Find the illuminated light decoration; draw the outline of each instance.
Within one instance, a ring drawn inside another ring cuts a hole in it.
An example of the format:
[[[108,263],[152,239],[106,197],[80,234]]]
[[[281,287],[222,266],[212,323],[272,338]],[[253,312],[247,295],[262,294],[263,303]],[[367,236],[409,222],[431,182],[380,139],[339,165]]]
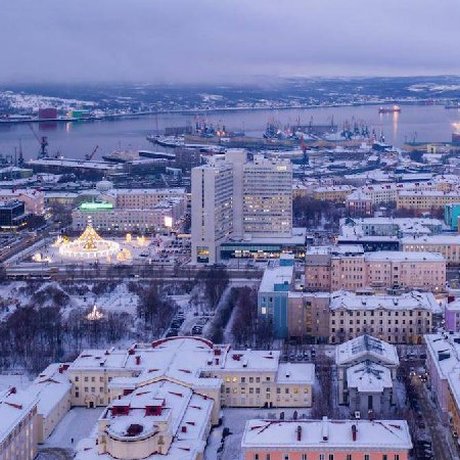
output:
[[[92,311],[85,317],[90,321],[94,321],[102,319],[104,315],[103,314],[103,313],[99,311],[96,305],[94,305]]]
[[[55,245],[59,247],[59,254],[64,257],[68,258],[85,259],[111,258],[109,257],[116,254],[120,251],[120,247],[118,243],[108,240],[103,239],[95,230],[92,226],[90,219],[86,228],[82,234],[76,240],[68,242],[64,240],[60,242],[56,241]]]
[[[172,217],[168,216],[164,216],[164,223],[165,227],[170,228],[172,228],[173,224],[173,222]]]
[[[122,262],[131,260],[132,258],[131,252],[128,249],[124,248],[117,253],[116,258],[118,262]]]
[[[136,240],[137,240],[137,244],[139,247],[143,247],[147,245],[147,241],[145,237],[146,236],[138,236]]]

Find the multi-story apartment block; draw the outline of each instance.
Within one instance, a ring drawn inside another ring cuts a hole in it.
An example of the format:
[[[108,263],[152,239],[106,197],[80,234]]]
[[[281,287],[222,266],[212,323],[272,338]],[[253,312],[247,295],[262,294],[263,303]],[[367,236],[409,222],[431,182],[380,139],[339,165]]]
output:
[[[433,252],[442,254],[446,260],[447,265],[456,265],[460,264],[460,235],[430,235],[428,236],[413,238],[409,237],[401,239],[402,250],[410,252]]]
[[[342,289],[356,291],[368,288],[380,289],[395,288],[416,289],[434,291],[444,290],[446,278],[446,262],[443,255],[429,252],[414,253],[399,251],[386,251],[364,252],[362,245],[340,245],[336,246],[310,247],[307,251],[305,269],[305,285],[308,290],[333,291]]]
[[[403,420],[380,420],[376,421],[362,420],[332,420],[325,417],[321,420],[250,420],[246,423],[241,444],[244,460],[386,460],[408,460],[410,451],[412,447],[411,436],[407,422]]]
[[[339,185],[321,186],[314,189],[313,193],[313,197],[318,200],[325,201],[329,201],[341,203],[344,203],[347,196],[352,193],[356,189],[353,186],[344,184],[346,185]]]
[[[454,299],[453,297],[449,297],[444,311],[445,327],[446,331],[455,333],[460,332],[460,299]]]
[[[438,292],[444,289],[446,280],[446,260],[441,254],[428,252],[413,253],[400,251],[382,251],[380,252],[367,253],[365,256],[366,285],[373,288],[394,288],[417,289]]]
[[[426,359],[427,370],[430,380],[432,396],[447,419],[447,415],[449,411],[449,386],[448,377],[454,370],[460,366],[460,334],[437,333],[433,334],[425,335],[424,339],[427,350],[427,361]]]
[[[330,294],[327,292],[320,292],[310,293],[306,292],[290,291],[288,294],[288,335],[290,338],[301,339],[307,337],[319,343],[327,343],[329,335],[329,313]]]
[[[14,386],[0,392],[0,460],[11,460],[15,459],[28,460],[33,460],[37,453],[37,423],[36,419],[37,409],[37,400],[33,394],[25,391],[18,392]]]
[[[219,258],[218,252],[220,243],[229,238],[233,231],[233,202],[234,198],[233,175],[233,164],[222,161],[215,162],[192,169],[192,214],[191,218],[192,232],[192,261],[202,263],[215,263]]]
[[[458,203],[460,200],[460,192],[447,192],[436,190],[412,190],[410,191],[403,191],[398,194],[396,202],[397,209],[411,209],[419,213],[431,211],[434,208],[439,209],[444,207],[449,204]]]
[[[231,239],[241,241],[259,237],[277,240],[292,236],[292,167],[289,160],[269,159],[257,154],[252,161],[248,161],[246,151],[231,150],[226,153],[225,158],[212,158],[209,163],[192,169],[192,262],[197,263],[214,263],[220,260],[219,248],[222,243]]]
[[[361,296],[348,292],[336,292],[331,295],[330,310],[330,343],[340,343],[354,338],[363,334],[369,334],[391,343],[406,343],[421,344],[423,335],[432,332],[432,319],[433,313],[440,313],[440,308],[432,293],[422,293],[415,291],[397,296],[381,295]]]

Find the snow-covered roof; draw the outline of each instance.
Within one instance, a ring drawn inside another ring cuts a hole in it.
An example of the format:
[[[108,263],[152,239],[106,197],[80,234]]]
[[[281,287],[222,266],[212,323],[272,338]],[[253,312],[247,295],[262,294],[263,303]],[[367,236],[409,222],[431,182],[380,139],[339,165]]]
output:
[[[348,368],[346,372],[347,378],[347,384],[348,388],[356,388],[358,392],[363,393],[369,392],[376,393],[381,393],[388,388],[392,388],[393,384],[390,370],[386,367],[375,363],[369,359]]]
[[[460,234],[437,234],[433,235],[418,237],[407,237],[402,239],[401,242],[404,245],[451,245],[455,244],[456,245],[460,244]]]
[[[308,383],[313,385],[315,380],[315,366],[310,363],[280,363],[276,380],[277,384],[304,384]]]
[[[26,390],[18,392],[15,387],[11,387],[0,392],[0,442],[2,442],[12,431],[33,409],[37,403],[37,401],[34,394]]]
[[[259,288],[259,292],[270,292],[275,290],[275,285],[291,285],[293,277],[294,270],[294,266],[283,266],[277,265],[273,267],[267,267],[264,272],[262,280]]]
[[[380,262],[389,261],[400,262],[404,261],[415,262],[426,262],[430,263],[435,262],[445,262],[445,259],[442,254],[438,253],[428,252],[395,251],[376,251],[366,253],[365,260],[367,261]]]
[[[413,291],[396,296],[388,295],[383,295],[363,296],[347,291],[337,291],[332,294],[330,306],[331,311],[342,309],[349,310],[375,310],[379,309],[388,310],[413,310],[418,309],[430,311],[438,314],[441,310],[432,293]]]
[[[27,391],[35,395],[38,401],[37,412],[45,417],[58,405],[60,401],[67,396],[70,398],[70,393],[72,385],[66,372],[67,364],[54,363],[50,365],[43,371],[39,375],[28,388]]]
[[[391,366],[399,366],[399,359],[396,347],[378,338],[365,334],[345,342],[336,346],[335,352],[336,354],[336,365],[343,366],[349,364],[359,363],[366,360],[385,364]]]
[[[150,460],[159,459],[168,460],[185,459],[195,459],[198,451],[203,453],[214,402],[211,398],[201,395],[185,385],[165,379],[139,386],[132,393],[117,400],[107,407],[99,419],[108,435],[120,442],[126,441],[130,443],[141,442],[147,436],[152,437],[163,434],[172,436],[172,442],[168,450],[163,454],[153,454],[145,458]],[[84,440],[77,448],[77,460],[108,459],[114,458],[109,453],[99,454],[96,437],[94,434],[92,438]],[[156,448],[154,443],[151,448]]]
[[[79,356],[69,367],[68,373],[78,372],[82,369],[88,370],[117,371],[118,376],[113,378],[110,384],[110,388],[118,388],[135,387],[142,382],[150,382],[163,377],[190,384],[195,388],[213,387],[218,389],[221,384],[221,379],[207,378],[201,376],[202,372],[220,373],[229,370],[242,373],[253,372],[271,372],[276,379],[283,369],[279,362],[280,358],[280,351],[244,350],[234,350],[228,345],[215,345],[203,338],[187,336],[189,337],[174,337],[156,340],[151,346],[138,346],[125,350],[85,350]],[[307,384],[311,382],[311,368],[300,363],[291,364],[291,371],[294,378]],[[300,377],[305,374],[304,380]]]
[[[424,339],[427,346],[427,352],[430,356],[433,363],[437,369],[439,377],[442,379],[446,379],[449,373],[456,367],[460,367],[460,333],[453,334],[441,333],[436,334],[429,334],[424,336]]]
[[[404,450],[412,448],[411,438],[407,422],[403,420],[393,420],[389,421],[383,420],[374,421],[362,420],[330,420],[324,417],[323,420],[298,420],[288,421],[266,420],[249,420],[246,424],[241,445],[243,450],[256,449],[297,449],[315,449],[354,448],[381,452],[383,448]],[[356,441],[353,441],[352,425],[356,426]],[[297,439],[300,430],[300,440]]]

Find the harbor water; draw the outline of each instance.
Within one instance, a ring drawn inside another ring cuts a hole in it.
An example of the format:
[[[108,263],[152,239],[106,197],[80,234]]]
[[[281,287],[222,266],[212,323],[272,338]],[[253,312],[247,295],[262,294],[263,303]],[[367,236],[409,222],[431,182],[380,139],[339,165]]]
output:
[[[348,122],[351,126],[355,123],[368,125],[370,131],[375,130],[377,135],[384,134],[386,142],[400,147],[407,141],[427,142],[450,142],[455,123],[460,122],[460,109],[447,110],[441,105],[401,105],[401,113],[391,113],[379,114],[378,107],[369,105],[302,109],[225,111],[191,114],[168,113],[127,119],[81,122],[32,124],[37,136],[47,136],[49,144],[48,152],[52,156],[58,154],[71,158],[83,158],[99,146],[94,158],[100,160],[102,155],[118,150],[155,149],[153,145],[146,140],[146,135],[154,133],[162,134],[165,127],[183,126],[195,123],[196,116],[210,124],[225,126],[227,130],[243,131],[248,135],[262,136],[268,122],[274,120],[282,125],[309,124],[329,124],[332,120],[341,129],[344,123]],[[25,159],[36,158],[39,148],[38,142],[28,124],[0,124],[0,155],[11,155],[18,154],[20,145]]]

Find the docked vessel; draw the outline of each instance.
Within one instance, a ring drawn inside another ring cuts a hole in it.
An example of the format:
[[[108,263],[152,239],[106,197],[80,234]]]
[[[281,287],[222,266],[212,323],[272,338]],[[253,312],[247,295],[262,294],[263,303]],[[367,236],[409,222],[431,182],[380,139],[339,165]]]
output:
[[[401,110],[400,106],[396,105],[391,106],[393,107],[385,107],[381,106],[379,109],[379,114],[390,113],[400,113],[401,111]]]

